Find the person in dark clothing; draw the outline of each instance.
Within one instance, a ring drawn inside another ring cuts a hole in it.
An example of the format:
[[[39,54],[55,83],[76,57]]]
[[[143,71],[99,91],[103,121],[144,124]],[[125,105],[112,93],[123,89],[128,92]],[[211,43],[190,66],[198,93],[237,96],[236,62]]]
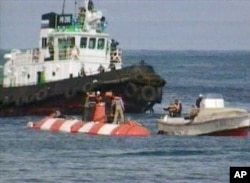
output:
[[[91,94],[88,91],[86,94],[85,92],[83,99],[84,99],[83,104],[84,104],[83,108],[82,121],[88,121],[92,120],[90,118],[92,112],[92,108],[93,104],[91,106],[91,98],[95,98],[95,95]]]
[[[180,101],[176,99],[175,99],[174,103],[172,103],[166,108],[164,108],[164,110],[169,112],[169,116],[172,117],[180,117],[182,112],[182,105]]]
[[[90,109],[89,111],[89,94],[87,91],[84,95],[83,100],[83,108],[82,121],[88,121],[89,113]]]
[[[99,90],[98,92],[97,90],[95,98],[96,103],[100,103],[103,102],[103,99]]]
[[[112,71],[116,70],[116,69],[115,65],[112,61],[109,66],[110,70]]]
[[[104,73],[105,71],[105,69],[101,64],[98,69],[98,70],[100,73]]]
[[[64,114],[63,116],[62,113],[61,114],[60,110],[57,110],[55,109],[52,113],[51,115],[50,113],[50,117],[57,118],[65,118]]]
[[[112,104],[113,97],[113,93],[112,91],[108,91],[104,93],[106,94],[104,96],[105,108],[105,112],[108,120],[107,120],[110,124],[113,120],[114,114],[114,110]]]
[[[200,104],[203,98],[202,94],[199,94],[199,96],[196,100],[196,107],[199,108],[200,108]]]

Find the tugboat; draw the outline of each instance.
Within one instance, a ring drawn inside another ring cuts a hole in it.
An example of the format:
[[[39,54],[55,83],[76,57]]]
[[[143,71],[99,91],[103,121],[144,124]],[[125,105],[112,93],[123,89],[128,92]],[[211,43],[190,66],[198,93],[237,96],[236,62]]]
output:
[[[42,15],[39,44],[39,48],[22,51],[14,49],[4,55],[3,76],[3,82],[0,86],[0,117],[31,115],[47,115],[51,110],[51,108],[58,108],[66,114],[71,115],[81,114],[83,96],[85,92],[98,90],[102,92],[109,91],[120,94],[124,100],[126,112],[133,113],[141,113],[151,108],[156,103],[161,103],[162,97],[162,89],[166,82],[162,77],[156,74],[152,66],[148,65],[142,61],[137,64],[125,67],[122,67],[122,51],[118,46],[118,42],[110,37],[105,31],[107,25],[106,20],[101,11],[96,9],[91,1],[85,0],[83,6],[79,7],[79,11],[72,14],[65,14],[63,9],[63,14],[58,14],[53,12]]]

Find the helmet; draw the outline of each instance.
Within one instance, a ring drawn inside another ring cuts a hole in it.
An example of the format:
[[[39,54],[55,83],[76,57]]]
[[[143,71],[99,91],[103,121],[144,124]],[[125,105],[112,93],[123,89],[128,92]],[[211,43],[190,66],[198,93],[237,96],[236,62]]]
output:
[[[96,95],[100,95],[100,91],[98,91],[97,90]]]
[[[199,97],[203,97],[203,95],[201,94],[199,94]]]

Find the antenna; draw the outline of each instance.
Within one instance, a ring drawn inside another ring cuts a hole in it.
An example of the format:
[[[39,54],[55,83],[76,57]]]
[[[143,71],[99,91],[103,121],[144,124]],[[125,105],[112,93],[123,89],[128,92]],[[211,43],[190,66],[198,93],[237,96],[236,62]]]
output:
[[[64,14],[65,4],[65,0],[63,0],[62,13],[63,14]]]
[[[77,16],[77,0],[75,0],[75,19]]]

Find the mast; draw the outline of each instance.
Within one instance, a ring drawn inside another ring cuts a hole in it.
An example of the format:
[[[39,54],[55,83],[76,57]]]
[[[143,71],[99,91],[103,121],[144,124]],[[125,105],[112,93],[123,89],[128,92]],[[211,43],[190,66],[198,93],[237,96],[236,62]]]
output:
[[[63,0],[62,13],[63,14],[64,14],[65,4],[65,0]]]
[[[75,16],[74,14],[76,20],[77,16],[77,0],[75,0]]]

